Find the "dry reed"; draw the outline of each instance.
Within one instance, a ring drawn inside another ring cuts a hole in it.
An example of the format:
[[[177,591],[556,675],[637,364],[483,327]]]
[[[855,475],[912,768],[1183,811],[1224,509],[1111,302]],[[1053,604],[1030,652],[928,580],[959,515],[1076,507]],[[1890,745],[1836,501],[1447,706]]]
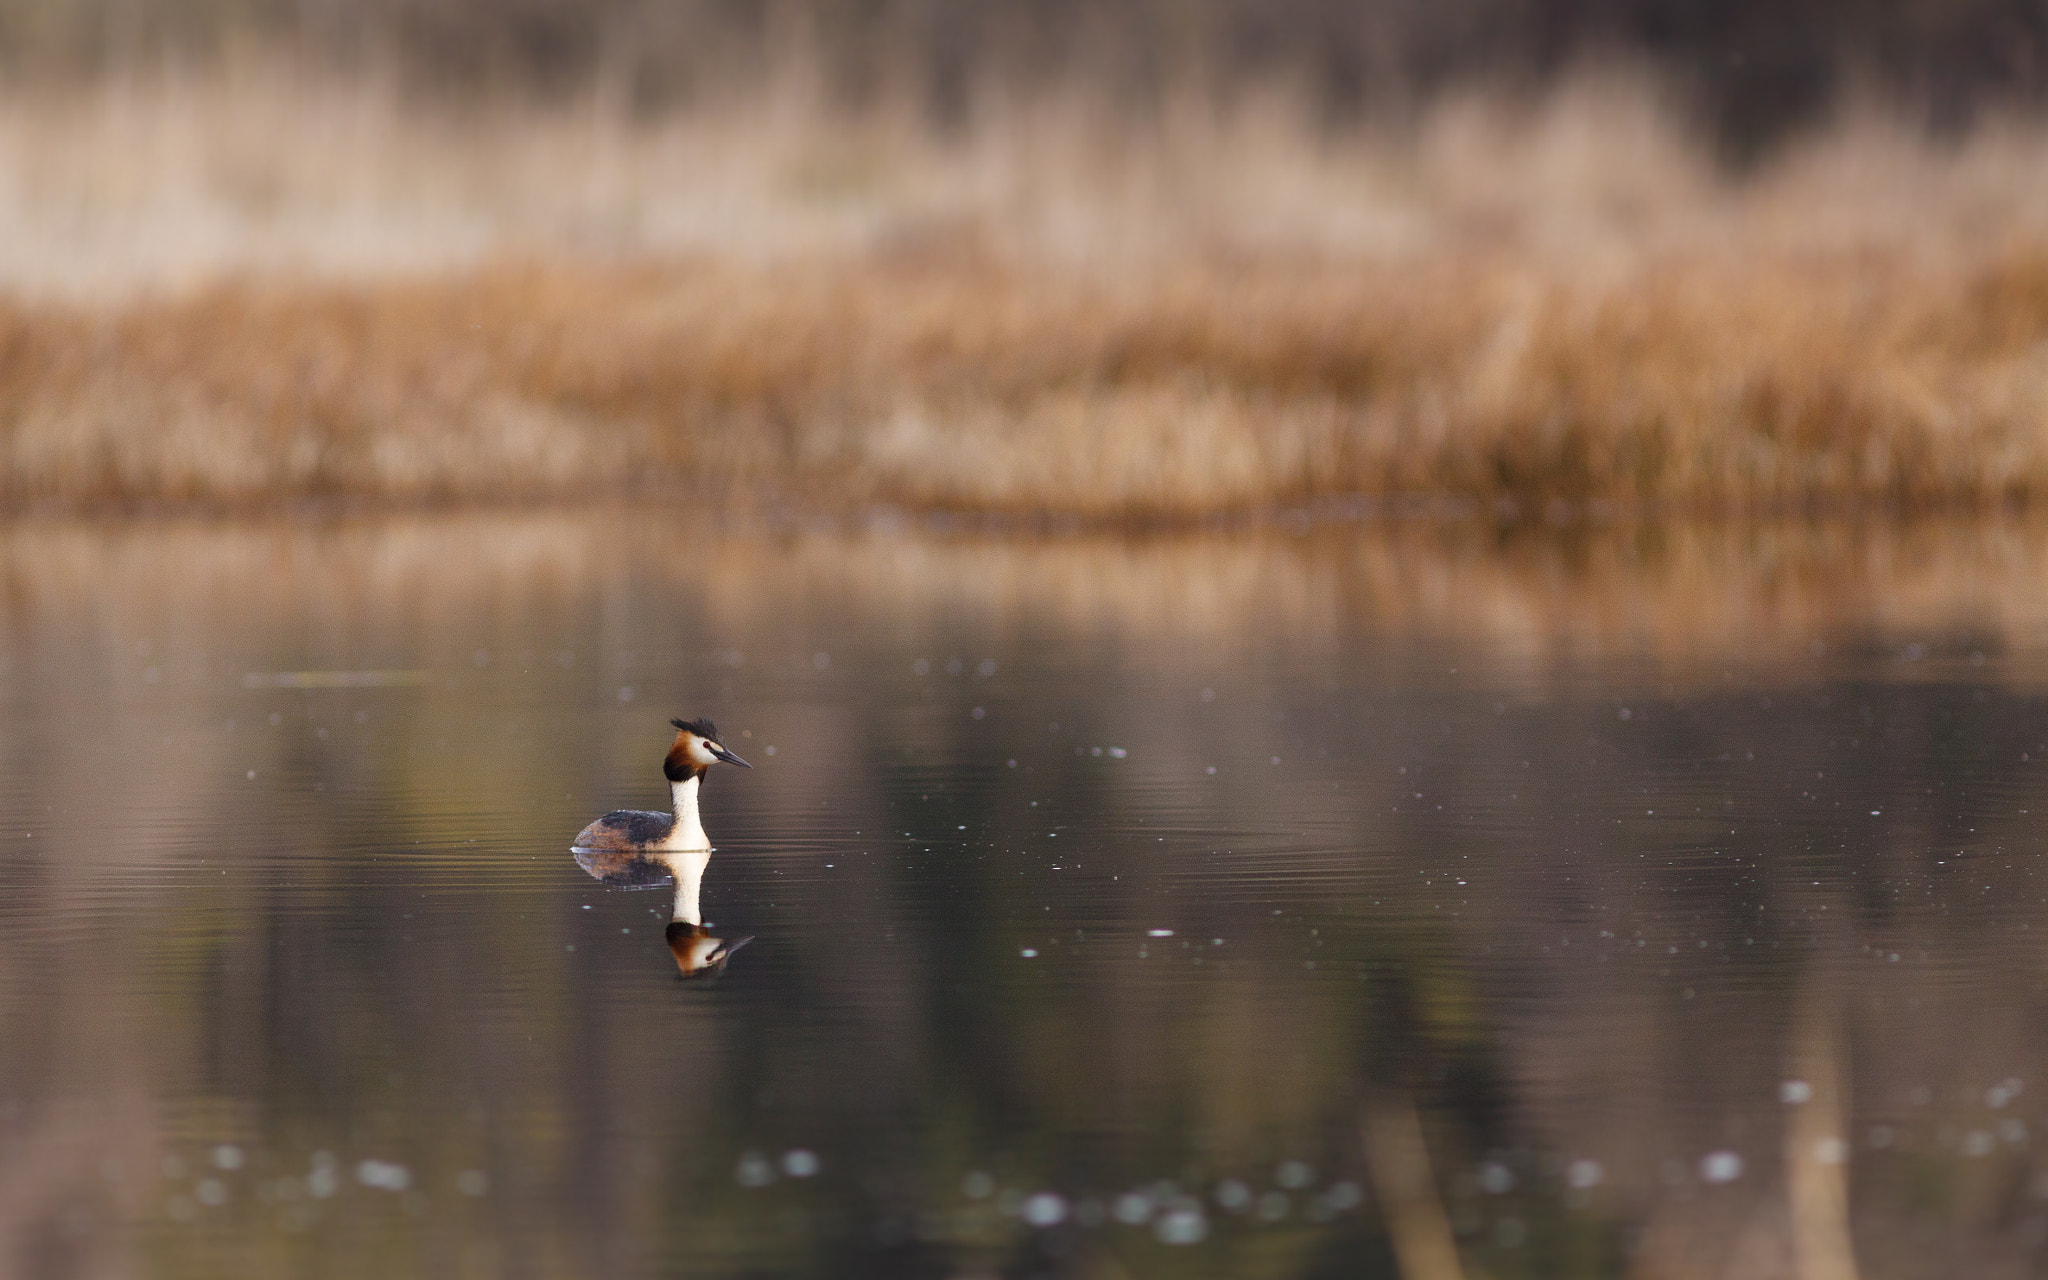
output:
[[[208,232],[132,250],[112,280],[88,251],[67,271],[19,247],[0,262],[0,499],[17,507],[166,502],[238,507],[304,498],[494,502],[651,494],[709,500],[1170,519],[1387,495],[1445,494],[1514,511],[1976,507],[2033,502],[2048,483],[2048,137],[2009,127],[1939,150],[1865,114],[1741,181],[1715,173],[1639,85],[1586,80],[1517,115],[1511,103],[1453,102],[1400,137],[1319,135],[1277,100],[1224,115],[1191,109],[1144,132],[1098,128],[1058,104],[998,111],[952,142],[885,119],[853,125],[786,101],[727,116],[638,123],[613,116],[407,121],[368,90],[330,100],[273,85],[150,89],[185,109],[169,123],[90,98],[0,107],[0,213],[36,244],[68,191],[87,247],[179,207]],[[90,199],[125,153],[162,146],[168,129],[190,154],[116,201]],[[303,159],[293,140],[318,126],[349,140],[339,175]],[[72,152],[24,143],[30,122],[54,122]]]

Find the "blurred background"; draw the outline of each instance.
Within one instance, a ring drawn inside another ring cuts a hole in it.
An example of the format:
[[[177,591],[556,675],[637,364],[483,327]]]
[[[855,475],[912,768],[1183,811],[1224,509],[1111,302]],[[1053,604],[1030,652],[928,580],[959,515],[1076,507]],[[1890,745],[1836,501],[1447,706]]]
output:
[[[2048,647],[2048,7],[2025,1],[846,0],[0,0],[0,1276],[710,1276],[1782,1280],[2037,1275],[2048,1256],[2042,840]],[[565,847],[599,813],[660,805],[668,717],[707,715],[755,767],[707,783],[705,914],[744,947],[720,973],[685,979],[661,937],[672,899],[594,882]]]
[[[1666,3],[1056,4],[251,3],[21,4],[0,11],[0,400],[7,504],[46,510],[165,503],[250,510],[306,501],[576,501],[595,491],[756,510],[893,507],[1101,521],[1175,520],[1418,494],[1529,514],[1995,508],[2030,499],[2048,478],[2041,340],[2048,335],[2048,144],[2037,114],[2044,18],[2026,3],[1756,6]]]

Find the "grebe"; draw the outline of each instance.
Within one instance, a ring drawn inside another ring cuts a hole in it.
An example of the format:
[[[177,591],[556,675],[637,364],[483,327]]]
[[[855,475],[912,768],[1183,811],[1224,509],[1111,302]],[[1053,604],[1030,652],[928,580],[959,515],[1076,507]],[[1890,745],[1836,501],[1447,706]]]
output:
[[[751,765],[721,745],[713,722],[707,718],[693,721],[671,720],[678,731],[664,762],[664,772],[672,787],[673,813],[619,810],[608,814],[584,828],[573,842],[576,849],[639,851],[644,853],[701,852],[708,856],[712,848],[701,825],[698,803],[702,782],[711,765],[720,761],[746,768]]]

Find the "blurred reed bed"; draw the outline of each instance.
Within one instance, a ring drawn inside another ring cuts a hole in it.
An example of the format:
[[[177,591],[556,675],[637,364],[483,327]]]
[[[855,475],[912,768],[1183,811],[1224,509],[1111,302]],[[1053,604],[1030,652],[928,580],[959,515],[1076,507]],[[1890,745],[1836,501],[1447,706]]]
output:
[[[2002,507],[2035,501],[2048,479],[2048,132],[2008,123],[1938,146],[1866,109],[1739,177],[1717,169],[1642,80],[1586,75],[1536,99],[1450,98],[1399,128],[1320,126],[1283,91],[1180,103],[1140,120],[1093,111],[1085,93],[985,105],[957,131],[937,131],[910,111],[836,116],[796,78],[744,103],[646,119],[608,102],[418,112],[376,88],[250,76],[42,92],[0,102],[0,500],[15,508],[186,504],[237,509],[319,498],[381,503],[660,500],[733,508],[903,508],[1120,522],[1335,505],[1354,511],[1421,494],[1512,515]]]

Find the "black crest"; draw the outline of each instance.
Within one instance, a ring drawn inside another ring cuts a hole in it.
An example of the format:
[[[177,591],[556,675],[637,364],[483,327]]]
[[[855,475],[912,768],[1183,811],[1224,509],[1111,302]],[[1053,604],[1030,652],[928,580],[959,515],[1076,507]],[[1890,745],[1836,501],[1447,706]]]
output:
[[[712,719],[706,718],[690,721],[677,718],[670,721],[677,729],[693,733],[699,737],[714,742],[720,741]]]

